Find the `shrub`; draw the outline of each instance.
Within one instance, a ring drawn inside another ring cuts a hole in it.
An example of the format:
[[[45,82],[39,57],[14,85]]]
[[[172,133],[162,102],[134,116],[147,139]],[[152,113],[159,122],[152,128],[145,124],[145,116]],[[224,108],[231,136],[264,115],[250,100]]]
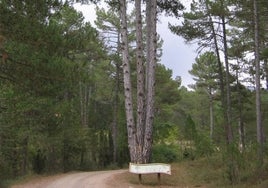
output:
[[[152,156],[152,162],[156,162],[167,163],[175,162],[178,158],[178,156],[179,150],[174,145],[160,144],[153,147]]]

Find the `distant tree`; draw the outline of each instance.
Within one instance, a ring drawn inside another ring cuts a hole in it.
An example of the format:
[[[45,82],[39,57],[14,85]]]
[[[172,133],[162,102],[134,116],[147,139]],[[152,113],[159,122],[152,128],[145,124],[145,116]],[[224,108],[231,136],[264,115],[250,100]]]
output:
[[[119,14],[116,8],[111,7],[108,10],[96,8],[96,12],[97,16],[95,23],[100,31],[102,40],[104,41],[109,55],[112,66],[114,66],[115,70],[113,74],[114,85],[113,96],[114,96],[113,101],[113,120],[111,124],[111,128],[113,144],[113,162],[117,162],[118,151],[118,147],[119,127],[118,128],[119,122],[120,98],[120,94],[122,78],[122,62],[120,58],[121,53],[120,34],[120,23]]]
[[[226,140],[227,144],[233,142],[233,136],[231,124],[231,99],[230,85],[231,81],[230,79],[228,55],[227,31],[226,26],[229,21],[230,13],[228,10],[228,2],[222,0],[217,2],[211,1],[193,1],[191,5],[191,11],[183,13],[184,20],[182,26],[170,25],[169,26],[172,32],[185,38],[186,42],[197,41],[200,50],[211,48],[215,50],[215,53],[217,58],[219,79],[220,83],[221,101],[224,113],[225,121],[224,126],[226,133]],[[224,61],[224,65],[223,67],[220,54],[221,50],[223,53]],[[222,69],[225,68],[225,71]]]
[[[227,33],[229,32],[228,27],[230,22],[234,17],[229,7],[234,4],[230,1],[221,0],[219,1],[205,1],[202,0],[198,1],[192,1],[191,6],[191,11],[183,14],[184,20],[181,26],[177,26],[171,25],[169,26],[172,32],[185,38],[187,42],[197,41],[200,50],[211,48],[214,49],[217,58],[218,66],[218,72],[220,81],[220,85],[221,103],[223,111],[224,119],[223,125],[225,132],[225,139],[227,147],[228,159],[226,160],[231,161],[229,167],[228,172],[230,175],[230,180],[235,183],[238,179],[238,175],[235,158],[233,156],[233,146],[235,142],[233,132],[232,121],[233,117],[232,117],[231,92],[231,85],[233,81],[230,72],[229,57],[229,53],[228,49],[229,45]],[[222,62],[225,62],[223,67]],[[219,55],[222,53],[223,56]],[[223,58],[223,61],[220,59]]]
[[[255,58],[251,61],[243,61],[243,67],[247,67],[247,74],[252,75],[251,80],[250,78],[251,84],[255,84],[256,94],[256,117],[257,133],[258,153],[260,164],[262,164],[263,147],[264,133],[263,124],[262,126],[263,119],[262,115],[261,94],[261,79],[265,77],[267,83],[267,62],[265,57],[265,53],[267,46],[267,26],[266,22],[267,18],[267,4],[262,1],[255,1],[253,0],[249,1],[234,1],[236,4],[235,19],[231,22],[234,27],[235,33],[231,33],[237,37],[239,42],[240,46],[239,50],[243,50],[240,53],[236,54],[236,58],[240,58],[241,54],[245,55],[249,53],[253,53]],[[237,43],[233,43],[234,47],[233,48],[237,47]],[[263,64],[261,62],[263,59]],[[238,51],[238,49],[235,50]]]
[[[195,77],[194,80],[196,81],[196,85],[197,89],[200,88],[208,95],[209,99],[210,129],[210,135],[211,139],[213,138],[214,120],[213,106],[214,96],[216,91],[219,87],[218,84],[219,76],[217,72],[217,58],[213,52],[207,52],[199,56],[199,58],[196,58],[196,63],[192,64],[192,69],[188,72]]]
[[[104,127],[111,118],[110,89],[110,69],[102,43],[99,39],[97,31],[88,23],[84,22],[82,14],[77,12],[67,3],[63,4],[57,1],[50,2],[44,1],[40,2],[20,1],[0,1],[1,16],[0,23],[2,29],[0,35],[6,37],[2,47],[8,55],[5,64],[1,64],[0,74],[1,78],[1,107],[0,122],[6,126],[0,128],[0,156],[7,165],[0,164],[0,171],[5,173],[5,177],[23,175],[31,170],[31,160],[38,156],[38,149],[45,158],[45,166],[41,165],[43,171],[49,172],[62,170],[66,171],[81,168],[90,168],[89,164],[93,161],[96,166],[103,166],[108,164],[109,148],[109,131]],[[102,162],[95,160],[99,155]],[[83,84],[83,91],[81,89],[79,84]]]

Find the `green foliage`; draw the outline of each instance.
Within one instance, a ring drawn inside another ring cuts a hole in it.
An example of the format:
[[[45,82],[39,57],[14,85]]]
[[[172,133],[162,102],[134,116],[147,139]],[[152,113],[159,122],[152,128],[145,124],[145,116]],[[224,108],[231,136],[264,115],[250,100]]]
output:
[[[212,94],[213,90],[216,90],[218,86],[217,86],[219,78],[219,76],[217,72],[218,70],[217,58],[215,54],[212,52],[205,52],[205,53],[201,55],[195,60],[197,62],[192,65],[192,69],[188,72],[195,77],[194,78],[194,79],[196,82],[197,87],[204,88],[208,91],[210,95]]]
[[[267,61],[268,57],[268,48],[264,48],[262,51],[261,55],[262,59],[266,59]]]
[[[83,16],[67,3],[62,4],[57,1],[12,1],[2,0],[0,4],[0,37],[5,38],[4,42],[0,41],[0,56],[4,51],[8,56],[5,62],[0,61],[0,183],[9,178],[21,176],[31,173],[46,173],[75,170],[93,170],[115,165],[123,166],[129,162],[123,94],[120,53],[113,51],[115,46],[105,46],[101,40],[99,32],[88,23],[84,21]],[[197,163],[189,161],[189,168],[196,169],[203,165],[207,165],[203,171],[198,171],[193,174],[207,183],[213,181],[214,176],[225,178],[225,183],[230,183],[235,176],[239,182],[258,182],[258,177],[264,179],[267,172],[267,163],[262,170],[263,174],[258,173],[255,142],[256,133],[255,124],[254,91],[250,92],[239,82],[232,85],[232,99],[233,127],[235,131],[234,144],[229,148],[225,149],[223,109],[219,101],[220,94],[217,85],[218,73],[216,67],[216,58],[211,51],[198,56],[191,72],[197,81],[195,90],[188,91],[185,87],[181,87],[181,79],[172,80],[172,71],[157,63],[156,70],[156,91],[154,133],[154,143],[152,161],[170,163],[179,160],[184,153],[190,159],[195,159]],[[193,3],[193,13],[185,13],[185,21],[181,27],[174,27],[173,32],[184,36],[187,41],[202,39],[201,45],[211,47],[207,40],[202,40],[210,31],[204,5],[200,7]],[[244,29],[243,36],[235,30],[230,33],[240,38],[230,38],[232,46],[229,51],[233,58],[237,58],[244,61],[243,52],[252,49],[247,44],[252,42],[245,34],[252,35],[249,15],[242,14],[237,24],[242,24]],[[119,32],[119,20],[115,11],[111,10],[106,13],[101,8],[98,12],[98,27],[107,32],[114,29]],[[209,90],[214,100],[213,104],[215,123],[214,135],[212,140],[209,136]],[[241,111],[241,121],[245,127],[245,147],[243,151],[238,150],[238,116]],[[268,91],[262,90],[262,104],[263,124],[267,125]],[[116,161],[112,160],[114,148],[112,138],[112,125],[115,121],[118,129],[116,140],[117,148]],[[213,4],[210,14],[223,13],[219,8],[219,4]],[[241,1],[239,5],[244,10],[248,10],[247,4]],[[267,55],[267,48],[262,46],[264,60]],[[242,68],[237,65],[232,67],[234,71]],[[133,69],[135,65],[133,56],[131,58]],[[165,7],[167,2],[158,1]],[[173,8],[181,5],[177,2]],[[186,148],[183,143],[190,143]],[[211,173],[212,169],[216,174]]]
[[[206,132],[205,132],[201,130],[197,130],[195,123],[191,117],[189,114],[186,120],[183,134],[185,141],[190,143],[190,145],[182,146],[182,149],[184,146],[183,153],[184,157],[193,159],[197,157],[202,157],[206,156],[206,157],[210,156],[213,152],[214,150],[214,146],[211,139]]]
[[[178,101],[180,100],[180,94],[179,90],[180,84],[179,86],[178,82],[172,79],[172,71],[168,69],[167,69],[163,66],[165,65],[157,64],[156,73],[156,80],[157,84],[156,87],[156,102],[162,105],[166,105],[164,104],[170,105],[174,104]]]
[[[15,177],[27,174],[33,171],[39,173],[61,171],[67,171],[81,168],[85,169],[102,167],[108,165],[109,160],[95,160],[111,154],[109,135],[110,135],[108,126],[111,120],[111,109],[110,94],[111,88],[109,80],[110,76],[110,68],[102,49],[102,43],[98,38],[98,32],[84,21],[82,16],[66,3],[64,5],[58,4],[61,8],[57,9],[51,3],[41,7],[50,12],[42,17],[32,17],[35,19],[28,20],[32,10],[23,7],[24,11],[17,11],[19,22],[13,25],[6,25],[6,19],[2,18],[0,24],[14,32],[21,27],[22,35],[18,36],[18,33],[1,30],[1,35],[5,36],[5,43],[3,47],[8,54],[7,62],[1,65],[1,84],[0,143],[0,153],[1,157],[0,166],[1,178]],[[83,81],[88,90],[92,90],[91,97],[88,101],[89,108],[92,112],[90,116],[96,118],[86,120],[91,128],[85,129],[81,124],[80,114],[81,106],[80,86]],[[5,1],[1,1],[0,5],[7,17],[14,17],[13,12],[8,11],[8,6],[19,9],[20,4],[4,6]],[[22,6],[35,6],[34,2],[27,2]],[[99,120],[106,116],[105,121]]]
[[[190,115],[188,115],[185,121],[184,133],[185,139],[192,140],[194,140],[196,138],[197,134],[197,132],[195,123]]]
[[[180,1],[172,0],[158,0],[157,3],[158,8],[163,12],[164,12],[168,15],[179,17],[180,16],[179,11],[184,9],[185,8],[181,2]]]
[[[178,160],[179,151],[178,146],[174,145],[160,144],[153,146],[152,157],[152,162],[170,163],[174,162]]]

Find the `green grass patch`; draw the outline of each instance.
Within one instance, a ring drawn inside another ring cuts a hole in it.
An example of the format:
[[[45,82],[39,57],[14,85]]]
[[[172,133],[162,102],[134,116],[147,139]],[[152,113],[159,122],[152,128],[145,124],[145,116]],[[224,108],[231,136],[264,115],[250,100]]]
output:
[[[222,156],[218,154],[218,156],[209,157],[196,160],[189,160],[171,164],[172,171],[172,175],[161,175],[161,188],[174,187],[189,187],[216,188],[214,187],[221,188],[268,188],[268,165],[260,171],[256,168],[257,169],[247,169],[247,168],[240,170],[240,176],[243,177],[238,183],[232,185],[226,176],[226,167],[224,164]],[[137,188],[157,187],[159,186],[157,176],[157,174],[142,175],[142,184],[139,183],[138,175],[127,172],[119,177],[120,178]],[[249,165],[247,166],[251,167],[254,165]]]

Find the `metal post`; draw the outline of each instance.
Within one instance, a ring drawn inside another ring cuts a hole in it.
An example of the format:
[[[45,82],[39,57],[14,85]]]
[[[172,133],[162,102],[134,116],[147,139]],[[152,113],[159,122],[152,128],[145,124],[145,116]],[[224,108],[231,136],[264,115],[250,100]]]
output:
[[[141,174],[137,175],[139,176],[139,182],[141,185],[142,181],[142,175]]]
[[[159,173],[157,174],[159,186],[161,183],[161,174]]]

